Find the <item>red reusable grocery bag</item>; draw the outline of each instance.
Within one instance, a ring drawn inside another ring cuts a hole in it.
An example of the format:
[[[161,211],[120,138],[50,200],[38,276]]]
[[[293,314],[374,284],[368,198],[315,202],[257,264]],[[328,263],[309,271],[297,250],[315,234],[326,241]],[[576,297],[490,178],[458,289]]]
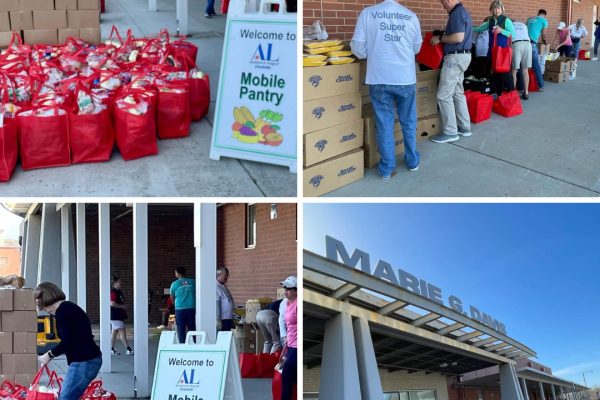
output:
[[[516,116],[522,114],[523,112],[519,96],[517,91],[510,91],[512,92],[505,93],[498,97],[493,103],[493,111],[498,114],[508,118]]]
[[[529,69],[528,72],[529,77],[529,81],[528,92],[535,92],[539,91],[539,87],[535,76],[535,72],[531,69]]]
[[[53,110],[54,115],[46,117],[34,116],[21,116],[26,109],[20,110],[17,114],[17,123],[20,146],[21,158],[23,170],[70,165],[69,126],[67,112],[63,115],[59,115],[59,108],[57,104],[49,107],[43,107],[33,108],[34,113],[36,109],[46,111]]]
[[[162,139],[177,138],[184,137],[189,135],[190,125],[191,120],[190,115],[189,92],[187,84],[169,83],[163,85],[157,85],[158,91],[157,118],[158,137]],[[184,93],[167,92],[167,90],[173,90],[184,91]]]
[[[443,58],[443,46],[440,42],[437,46],[433,46],[429,43],[433,36],[431,33],[426,33],[423,43],[421,47],[420,51],[417,56],[417,61],[435,70],[439,69],[441,62]]]
[[[190,113],[192,121],[198,121],[204,116],[208,114],[210,103],[210,84],[208,75],[204,75],[204,79],[197,79],[189,77],[189,79],[185,80],[189,87]],[[183,68],[188,73],[194,68],[198,69],[194,61],[186,54],[180,54],[177,59],[177,60],[182,62]]]
[[[69,116],[70,141],[73,163],[100,162],[109,160],[114,146],[115,138],[115,134],[111,123],[108,109],[105,109],[98,114],[78,115],[77,107]],[[76,93],[81,90],[93,97],[95,97],[91,90],[78,81]],[[96,97],[96,102],[101,103]]]
[[[27,395],[27,389],[23,386],[19,385],[14,381],[5,380],[0,387],[0,398],[7,398],[19,400],[26,399]]]
[[[258,378],[273,378],[274,368],[278,364],[280,357],[280,352],[271,354],[261,352],[258,356],[258,371],[259,369]]]
[[[272,395],[274,400],[278,400],[282,398],[282,389],[283,391],[282,379],[283,365],[285,361],[285,355],[287,355],[287,346],[286,349],[281,353],[279,363],[275,366],[274,370],[272,384]],[[297,399],[297,389],[295,384],[293,390],[293,394],[292,399],[295,400]]]
[[[229,5],[229,0],[221,0],[221,13],[223,14],[227,14]]]
[[[512,55],[513,51],[511,45],[512,35],[508,38],[508,42],[507,47],[504,48],[497,45],[497,35],[495,32],[494,37],[494,45],[492,48],[492,68],[493,72],[498,73],[506,73],[511,71]]]
[[[124,160],[127,161],[150,155],[158,154],[156,138],[156,114],[154,110],[153,100],[149,96],[150,93],[144,90],[130,89],[132,90],[125,90],[116,98],[114,111],[115,115],[115,129],[117,146],[119,149]],[[124,110],[136,107],[126,103],[121,103],[123,108],[119,107],[119,102],[130,94],[137,103],[142,100],[151,104],[147,112],[143,115],[134,115]]]
[[[0,129],[0,182],[4,182],[9,180],[16,166],[18,154],[17,124],[14,118],[3,118],[3,125]],[[6,74],[2,74],[3,90],[2,101],[0,105],[0,111],[3,115],[5,111],[4,105],[9,103],[8,88],[8,77]]]
[[[49,384],[46,386],[49,388],[54,388],[58,389],[58,394],[62,389],[61,383],[62,379],[58,377],[55,371],[50,372],[47,366],[41,368],[32,382],[30,389],[27,392],[27,400],[55,400],[59,397],[57,394],[50,392],[38,392],[37,389],[38,384],[44,371],[48,374],[49,378]]]
[[[80,400],[117,400],[116,396],[112,393],[102,388],[102,380],[96,380],[90,383],[90,384],[84,393],[80,398]]]
[[[493,102],[493,97],[489,95],[485,94],[477,94],[473,99],[471,103],[468,107],[471,122],[476,123],[480,123],[489,119],[490,119],[492,110]]]
[[[258,366],[258,355],[251,353],[240,353],[239,358],[240,370],[242,378],[257,378],[259,373]]]
[[[478,92],[474,92],[470,90],[468,90],[464,92],[468,107],[471,103],[474,97]]]

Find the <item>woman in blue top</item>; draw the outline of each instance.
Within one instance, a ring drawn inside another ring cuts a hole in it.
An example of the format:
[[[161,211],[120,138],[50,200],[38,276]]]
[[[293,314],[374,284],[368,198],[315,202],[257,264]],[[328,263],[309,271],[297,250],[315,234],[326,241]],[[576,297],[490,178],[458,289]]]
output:
[[[496,33],[497,35],[497,46],[504,48],[508,47],[509,38],[515,38],[515,33],[512,21],[504,15],[505,11],[502,1],[497,0],[491,2],[490,10],[491,14],[491,19],[480,26],[472,30],[475,32],[482,32],[487,30],[489,33],[489,47],[487,57],[491,66],[492,50]],[[498,95],[502,94],[505,90],[510,91],[515,90],[513,77],[510,71],[506,73],[492,73],[492,88]]]
[[[594,34],[595,38],[594,47],[594,57],[591,59],[595,61],[599,60],[598,59],[597,57],[598,53],[598,48],[600,44],[600,20],[596,20],[594,24],[596,25],[596,29]]]

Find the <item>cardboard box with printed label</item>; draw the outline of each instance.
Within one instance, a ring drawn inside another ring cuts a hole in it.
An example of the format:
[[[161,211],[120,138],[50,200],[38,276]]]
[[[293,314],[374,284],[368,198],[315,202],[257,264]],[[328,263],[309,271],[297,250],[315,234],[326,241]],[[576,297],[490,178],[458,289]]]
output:
[[[13,309],[13,293],[14,289],[0,289],[0,311],[12,311]],[[10,32],[11,36],[12,38],[12,32]]]
[[[76,10],[78,9],[77,4],[77,0],[55,0],[55,9],[58,10]]]
[[[441,130],[441,121],[439,116],[434,115],[434,116],[425,117],[418,120],[417,129],[417,141],[428,139],[431,137],[439,134]]]
[[[58,45],[58,29],[45,29],[41,30],[27,30],[23,31],[24,38],[24,42],[31,45],[35,44],[39,44]]]
[[[13,332],[13,354],[36,354],[37,350],[37,333],[29,332]]]
[[[554,61],[546,61],[545,66],[545,71],[554,72],[568,72],[570,69],[570,62],[562,60],[556,60]]]
[[[20,1],[18,0],[3,0],[1,1],[0,2],[0,12],[4,12],[17,11],[21,9],[20,6]]]
[[[79,29],[84,28],[100,28],[100,10],[67,10],[67,16],[68,28],[74,29],[77,28]]]
[[[285,298],[284,291],[285,293],[284,289],[277,289],[277,300],[280,300]]]
[[[356,149],[346,153],[304,169],[303,177],[304,181],[303,183],[304,195],[307,197],[317,197],[354,182],[358,181],[364,177],[364,149]]]
[[[576,69],[577,65],[577,58],[569,57],[561,57],[556,60],[558,61],[562,61],[569,64],[568,68],[571,70]]]
[[[359,120],[354,121],[304,135],[303,140],[303,154],[304,166],[307,167],[360,147],[363,145],[363,122],[360,118]]]
[[[2,325],[2,330],[5,332],[30,332],[37,333],[37,311],[1,311]]]
[[[53,11],[33,11],[33,15],[34,27],[35,30],[50,29],[67,29],[67,10],[55,10]]]
[[[370,147],[377,146],[376,137],[376,131],[377,133],[375,118],[376,120],[375,116],[372,112],[364,117],[364,143],[365,147],[372,146]],[[394,133],[399,132],[402,130],[397,114],[395,114]]]
[[[38,358],[37,354],[2,354],[2,373],[9,374],[36,374],[38,369]]]
[[[568,72],[555,72],[545,71],[543,77],[545,82],[546,81],[556,83],[562,83],[567,81],[568,79]]]
[[[11,26],[10,22],[9,13],[7,12],[0,12],[0,32],[6,32],[11,31]]]
[[[252,337],[251,332],[254,328],[251,324],[240,324],[238,325],[237,325],[234,331],[234,336],[237,340],[237,338],[243,339],[246,338],[250,338]]]
[[[25,11],[35,11],[50,10],[54,10],[54,0],[20,0],[20,10]]]
[[[34,30],[33,17],[33,11],[17,11],[15,12],[10,12],[10,16],[11,24],[12,29],[17,31],[24,30]]]
[[[377,167],[378,163],[381,158],[377,144],[376,143],[372,146],[365,146],[364,152],[364,156],[365,168],[371,169]],[[398,156],[405,152],[403,135],[401,130],[394,133],[395,151],[395,155]]]
[[[58,32],[58,40],[59,44],[64,44],[66,40],[70,37],[79,37],[79,34],[80,30],[78,29],[59,29]]]
[[[77,0],[78,5],[77,8],[79,10],[99,10],[99,0]]]
[[[36,311],[36,304],[33,295],[34,289],[15,289],[13,296],[13,311]]]
[[[101,30],[98,28],[81,28],[79,33],[79,37],[83,40],[94,45],[100,45],[101,43]]]
[[[243,353],[251,353],[256,354],[257,347],[255,339],[247,338],[236,338],[235,341],[236,345],[236,349],[238,354]]]
[[[12,354],[13,352],[13,333],[9,332],[0,332],[0,354]]]
[[[351,121],[359,120],[361,117],[360,94],[359,92],[352,93],[304,102],[303,109],[304,134],[326,129],[335,126]]]
[[[550,51],[550,46],[546,44],[547,45],[540,43],[538,45],[538,54],[540,55],[544,54],[548,54]]]
[[[341,65],[333,65],[318,67],[303,68],[303,100],[306,101],[335,96],[359,91],[359,65],[355,63]]]
[[[263,303],[247,301],[245,307],[246,313],[245,315],[246,319],[246,323],[256,323],[256,316],[258,312],[264,309],[265,309],[268,304],[269,303]]]
[[[32,382],[36,375],[37,374],[15,374],[14,377],[16,383],[25,387],[28,388],[30,387]]]

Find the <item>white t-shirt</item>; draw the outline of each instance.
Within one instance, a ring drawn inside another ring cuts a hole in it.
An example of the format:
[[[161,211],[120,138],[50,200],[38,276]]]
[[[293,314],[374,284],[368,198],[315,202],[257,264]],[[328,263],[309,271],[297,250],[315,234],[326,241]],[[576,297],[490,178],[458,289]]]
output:
[[[234,304],[231,293],[226,286],[222,284],[217,281],[217,299],[220,303],[220,309],[216,310],[221,312],[218,312],[217,318],[222,320],[229,319],[233,319],[233,312]]]
[[[588,35],[588,33],[586,29],[583,25],[578,29],[576,24],[573,24],[569,26],[569,28],[571,33],[571,37],[574,38],[580,38],[584,37]]]
[[[530,41],[530,38],[528,33],[528,29],[526,25],[526,24],[519,22],[513,22],[513,26],[515,31],[515,35],[516,35],[513,41],[521,40],[525,40]]]
[[[410,85],[416,83],[415,54],[419,52],[422,42],[420,24],[417,15],[393,0],[386,0],[381,3],[364,9],[359,17],[352,41],[366,44],[367,69],[366,84]]]

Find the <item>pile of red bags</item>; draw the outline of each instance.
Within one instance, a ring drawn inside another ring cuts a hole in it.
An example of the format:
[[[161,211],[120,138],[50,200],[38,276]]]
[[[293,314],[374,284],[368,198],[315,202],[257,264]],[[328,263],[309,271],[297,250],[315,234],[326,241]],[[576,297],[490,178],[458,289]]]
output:
[[[130,30],[124,40],[114,26],[106,44],[94,46],[76,37],[68,38],[63,46],[25,45],[16,31],[7,50],[0,55],[0,182],[9,180],[20,157],[24,170],[67,165],[77,163],[106,161],[110,158],[115,142],[125,161],[158,153],[156,138],[166,139],[189,136],[190,122],[200,119],[207,114],[210,103],[209,77],[200,72],[195,62],[199,48],[182,38],[172,39],[166,30],[148,38],[134,38]]]
[[[261,353],[257,355],[250,353],[239,353],[239,361],[242,378],[273,378],[275,368],[279,361],[280,361],[282,352],[281,351],[274,353]]]

